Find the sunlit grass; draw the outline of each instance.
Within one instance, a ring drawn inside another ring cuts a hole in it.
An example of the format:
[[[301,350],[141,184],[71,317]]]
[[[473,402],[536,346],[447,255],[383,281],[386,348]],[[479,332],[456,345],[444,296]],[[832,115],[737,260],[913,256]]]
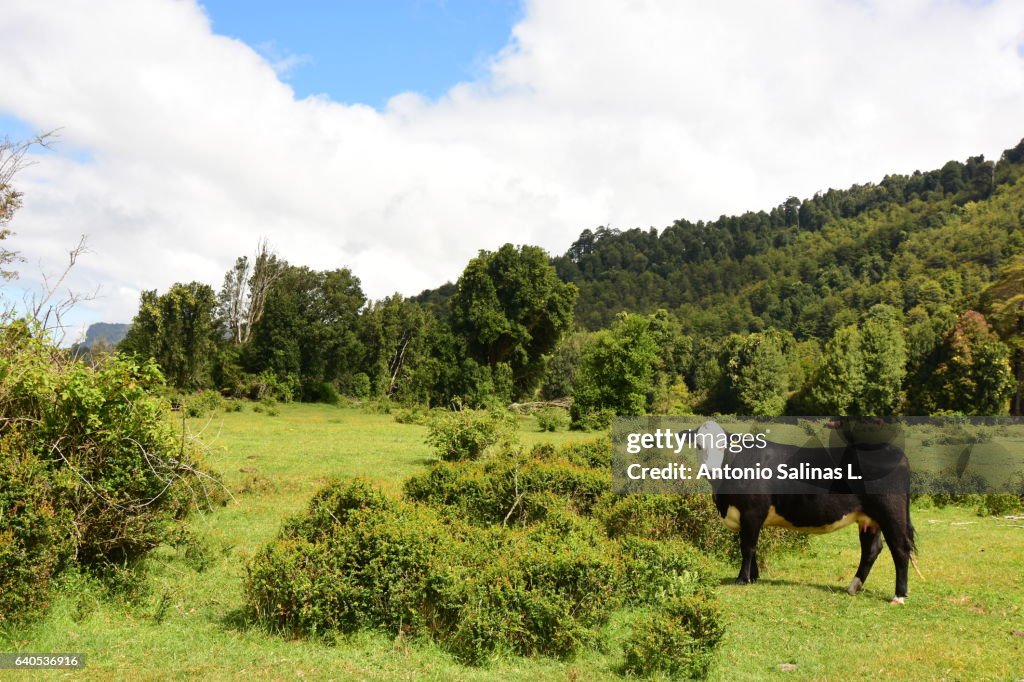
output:
[[[608,650],[587,652],[570,662],[502,656],[483,668],[463,667],[430,642],[397,640],[387,633],[365,633],[339,640],[321,641],[285,638],[245,622],[241,589],[246,559],[276,533],[283,518],[301,509],[322,483],[332,477],[366,476],[396,495],[403,479],[432,461],[423,426],[396,424],[392,417],[320,405],[284,405],[275,417],[248,411],[192,421],[189,427],[209,444],[207,464],[222,472],[236,499],[225,507],[193,518],[191,528],[211,549],[208,566],[198,566],[181,551],[162,547],[150,561],[147,588],[136,601],[109,597],[88,581],[70,579],[43,620],[21,630],[0,634],[0,651],[86,653],[86,671],[48,673],[80,679],[492,679],[581,680],[613,677],[620,660],[616,643],[627,631],[629,613],[619,613],[609,625]],[[713,678],[728,680],[783,676],[789,679],[837,679],[887,677],[902,679],[1015,679],[1024,677],[1024,639],[1012,633],[1024,630],[1024,528],[1017,522],[981,518],[966,509],[915,510],[925,583],[912,573],[910,598],[904,608],[889,607],[894,575],[887,552],[881,556],[863,594],[851,599],[844,590],[858,563],[858,542],[852,529],[813,539],[809,553],[781,558],[762,572],[762,583],[742,588],[730,584],[737,568],[723,563],[716,575],[729,629]],[[525,442],[564,441],[592,436],[572,433],[541,434],[533,418],[523,418],[520,431]],[[796,671],[779,672],[781,663],[796,663]]]

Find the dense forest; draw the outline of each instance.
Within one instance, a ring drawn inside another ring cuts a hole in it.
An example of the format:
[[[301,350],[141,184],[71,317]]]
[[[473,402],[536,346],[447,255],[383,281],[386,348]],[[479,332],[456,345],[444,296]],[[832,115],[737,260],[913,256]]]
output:
[[[330,401],[345,395],[427,405],[492,405],[527,399],[573,397],[573,422],[580,427],[601,426],[611,414],[682,412],[721,413],[997,414],[1020,411],[1020,386],[1024,371],[1024,260],[1024,141],[993,163],[980,155],[927,172],[887,176],[879,182],[824,192],[804,200],[791,197],[771,210],[703,222],[678,221],[663,229],[585,230],[564,255],[552,258],[538,247],[509,245],[474,257],[458,280],[410,299],[399,295],[368,302],[355,275],[346,268],[322,272],[283,262],[263,243],[254,256],[239,258],[218,290],[204,283],[176,284],[166,293],[147,292],[120,350],[157,360],[172,385],[182,390],[215,388],[228,395]]]

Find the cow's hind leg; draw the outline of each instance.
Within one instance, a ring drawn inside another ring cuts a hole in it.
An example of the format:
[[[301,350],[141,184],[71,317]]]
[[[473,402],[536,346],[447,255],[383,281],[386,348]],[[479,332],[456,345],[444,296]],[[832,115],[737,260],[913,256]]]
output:
[[[893,558],[896,576],[894,597],[891,602],[894,606],[903,604],[908,592],[908,574],[910,557],[913,546],[906,524],[895,523],[891,522],[882,527],[882,531]]]
[[[869,527],[865,530],[861,530],[859,534],[861,549],[861,559],[856,573],[847,590],[851,596],[856,595],[862,588],[867,579],[873,565],[881,551],[881,535],[877,528]]]
[[[758,579],[758,570],[756,566],[756,548],[760,531],[767,514],[752,512],[741,514],[740,525],[740,541],[742,558],[740,571],[735,583],[739,585],[745,585]]]

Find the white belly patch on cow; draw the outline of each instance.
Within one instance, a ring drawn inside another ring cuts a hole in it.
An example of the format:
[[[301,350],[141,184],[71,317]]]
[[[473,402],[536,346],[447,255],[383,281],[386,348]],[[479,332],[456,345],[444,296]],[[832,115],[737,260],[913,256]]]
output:
[[[740,531],[740,513],[737,507],[729,505],[726,516],[723,517],[723,521],[727,528],[735,532]]]
[[[853,512],[846,514],[836,521],[822,526],[810,527],[795,526],[792,522],[777,513],[773,504],[769,509],[768,515],[762,526],[773,526],[796,530],[800,532],[815,534],[821,534],[830,533],[852,524],[857,523],[862,529],[878,527],[876,522],[862,512]],[[735,532],[740,530],[740,512],[737,507],[730,505],[723,520],[726,527]]]

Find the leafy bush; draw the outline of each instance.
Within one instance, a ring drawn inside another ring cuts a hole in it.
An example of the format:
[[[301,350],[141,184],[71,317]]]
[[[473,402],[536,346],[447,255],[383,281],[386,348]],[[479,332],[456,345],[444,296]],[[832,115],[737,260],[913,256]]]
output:
[[[265,370],[255,375],[246,375],[242,383],[234,388],[233,392],[236,397],[243,397],[256,401],[267,399],[283,402],[291,402],[299,392],[300,384],[298,377],[292,374],[280,377],[271,370]]]
[[[541,445],[524,455],[513,452],[505,452],[479,462],[441,462],[422,474],[407,479],[404,490],[409,499],[441,509],[449,509],[470,523],[481,525],[514,523],[521,525],[543,520],[550,510],[564,507],[581,514],[588,514],[600,498],[610,492],[610,471],[595,469],[570,459],[551,447]]]
[[[348,393],[355,398],[367,398],[371,393],[371,378],[365,373],[361,372],[352,376],[348,384]]]
[[[307,401],[332,405],[336,405],[340,402],[341,397],[336,386],[330,382],[318,382],[307,386],[303,392],[304,397]]]
[[[702,494],[676,495],[610,495],[604,497],[594,510],[595,517],[603,524],[608,535],[614,538],[633,536],[654,540],[684,540],[706,554],[734,558],[739,555],[738,536],[725,527],[710,495]],[[810,543],[807,535],[779,528],[767,527],[762,529],[758,543],[758,559],[769,559],[777,553],[805,548]]]
[[[586,410],[581,407],[578,408],[575,403],[571,409],[572,428],[577,430],[588,431],[599,431],[606,430],[610,427],[612,420],[616,415],[615,411],[610,408]]]
[[[5,474],[0,489],[5,503],[0,508],[0,534],[13,542],[3,544],[4,577],[38,575],[37,603],[52,572],[60,569],[66,553],[90,568],[129,563],[159,544],[174,525],[196,502],[210,500],[204,482],[213,480],[200,472],[193,447],[182,442],[170,420],[166,402],[151,395],[163,385],[161,374],[151,362],[141,365],[114,354],[92,367],[69,358],[29,324],[17,322],[0,327],[0,451]],[[4,588],[4,610],[32,604],[12,604],[13,593]],[[51,538],[52,548],[40,547],[41,538]],[[65,538],[71,538],[71,552],[65,552]]]
[[[624,672],[644,676],[662,672],[674,677],[701,679],[707,676],[714,659],[714,654],[724,634],[724,628],[718,611],[705,595],[699,593],[694,595],[672,597],[658,610],[646,614],[635,622],[623,648],[625,655]]]
[[[432,418],[428,427],[427,443],[432,446],[439,457],[445,461],[477,460],[492,448],[508,447],[516,442],[517,422],[514,415],[501,410],[460,410],[439,413]]]
[[[424,406],[415,406],[407,408],[401,409],[393,413],[395,422],[401,424],[406,424],[427,425],[431,417],[430,411]]]
[[[182,397],[180,403],[187,416],[195,418],[205,416],[215,411],[224,407],[225,401],[221,395],[215,391],[209,390],[203,390],[194,394]]]
[[[623,539],[620,544],[623,561],[623,591],[629,604],[657,603],[679,590],[680,586],[688,587],[691,592],[699,586],[702,574],[705,570],[705,560],[692,544],[680,541],[655,541],[630,536]]]
[[[248,600],[257,616],[289,631],[312,634],[370,628],[431,637],[463,661],[480,662],[499,648],[521,654],[569,655],[597,638],[599,627],[619,602],[615,589],[619,572],[613,544],[601,538],[597,528],[579,519],[562,519],[521,531],[501,527],[475,528],[445,517],[426,507],[390,500],[360,481],[333,484],[315,496],[306,513],[286,523],[279,537],[250,562],[245,587]]]
[[[536,413],[536,417],[541,431],[548,432],[552,432],[564,430],[569,426],[569,417],[567,411],[561,408],[554,407],[543,409]]]
[[[37,458],[24,456],[30,447],[22,435],[13,428],[0,437],[0,624],[16,617],[30,615],[45,605],[49,586],[55,574],[72,555],[74,543],[70,533],[72,522],[70,511],[59,506],[59,490],[55,490],[45,468]]]

